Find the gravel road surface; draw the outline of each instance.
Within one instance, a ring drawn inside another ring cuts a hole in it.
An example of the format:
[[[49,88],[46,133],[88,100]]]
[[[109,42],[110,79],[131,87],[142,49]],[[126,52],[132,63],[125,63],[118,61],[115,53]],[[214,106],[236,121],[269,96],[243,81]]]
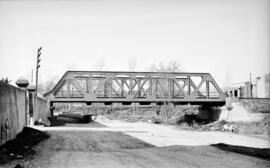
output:
[[[172,126],[168,126],[137,122],[133,123],[111,120],[101,117],[94,122],[87,124],[69,124],[59,127],[43,127],[35,126],[34,128],[48,132],[51,137],[37,145],[34,149],[38,152],[34,156],[25,160],[18,160],[4,167],[14,167],[17,163],[25,167],[55,168],[96,167],[100,168],[143,167],[147,168],[156,167],[170,167],[193,168],[220,168],[243,167],[247,168],[264,167],[270,167],[270,162],[269,160],[236,153],[222,150],[208,145],[218,143],[225,143],[227,144],[261,148],[270,148],[269,140],[243,136],[230,133],[214,132],[202,132],[182,130]]]

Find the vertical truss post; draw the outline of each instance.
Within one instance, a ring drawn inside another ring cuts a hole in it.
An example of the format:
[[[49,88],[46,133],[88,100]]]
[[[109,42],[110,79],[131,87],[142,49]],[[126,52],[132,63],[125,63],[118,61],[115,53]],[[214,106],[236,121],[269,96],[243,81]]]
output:
[[[89,77],[88,81],[89,79],[89,84],[88,82],[89,86],[88,85],[89,88],[89,92],[92,96],[93,94],[93,88],[92,79],[92,75],[90,73]]]
[[[171,80],[172,86],[171,84],[172,90],[172,98],[176,97],[175,96],[174,82],[173,78],[174,80],[174,76]]]
[[[68,91],[67,96],[69,99],[72,95],[71,94],[70,87],[71,79],[67,79],[68,85]]]
[[[170,77],[168,78],[169,90],[168,97],[171,101],[172,95],[172,81]]]
[[[104,81],[105,79],[104,86],[104,90],[103,91],[104,97],[108,97],[109,87],[109,82],[105,77]]]
[[[141,97],[141,90],[144,88],[142,87],[143,88],[138,91],[138,97]],[[138,86],[141,86],[141,79],[138,79]],[[139,87],[137,88],[139,89]]]
[[[188,91],[187,95],[190,95],[191,93],[191,87],[190,76],[188,76]]]
[[[158,79],[156,77],[154,85],[154,92],[155,98],[157,98],[158,84]]]
[[[109,89],[110,87],[109,93],[109,97],[112,98],[112,90],[113,90],[112,86],[113,88],[112,83],[112,77],[110,77],[109,80]]]
[[[132,95],[132,91],[133,87],[132,89],[133,85],[133,82],[131,74],[129,80],[130,78],[130,84],[129,91],[130,89],[129,94]]]
[[[85,78],[86,84],[86,93],[89,93],[89,81],[90,83],[89,78],[87,78],[86,80]]]
[[[149,83],[149,95],[152,95],[152,91],[153,87],[152,82],[153,84],[153,80],[154,79],[150,78]]]
[[[210,96],[209,91],[209,81],[206,81],[206,89],[207,95],[207,99],[209,99],[209,94]]]
[[[121,97],[124,97],[124,83],[123,79],[121,77],[120,81],[121,79],[121,86],[123,89],[121,89]]]

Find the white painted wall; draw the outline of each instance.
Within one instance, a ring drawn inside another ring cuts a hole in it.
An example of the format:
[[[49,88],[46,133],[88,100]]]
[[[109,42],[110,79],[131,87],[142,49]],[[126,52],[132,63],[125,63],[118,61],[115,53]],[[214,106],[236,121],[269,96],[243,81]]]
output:
[[[265,114],[261,113],[253,113],[248,111],[239,103],[232,103],[233,108],[231,109],[233,110],[227,110],[226,106],[223,107],[220,115],[219,120],[223,120],[231,122],[255,122],[263,120],[263,119],[265,116]]]

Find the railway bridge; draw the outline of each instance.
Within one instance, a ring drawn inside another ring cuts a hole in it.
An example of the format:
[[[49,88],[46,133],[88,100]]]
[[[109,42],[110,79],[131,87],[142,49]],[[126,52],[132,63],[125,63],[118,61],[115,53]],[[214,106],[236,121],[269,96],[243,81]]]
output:
[[[172,103],[175,105],[187,104],[196,105],[221,106],[225,104],[225,95],[220,88],[210,73],[189,73],[167,72],[129,72],[107,71],[67,71],[62,77],[52,90],[44,95],[49,99],[51,107],[55,103],[61,102],[64,103],[85,103],[90,106],[93,103],[103,103],[106,105],[110,105],[113,103],[121,103],[124,105],[129,105],[132,103],[138,103],[141,105],[147,105],[151,103],[156,103],[157,105],[161,105],[165,103]]]

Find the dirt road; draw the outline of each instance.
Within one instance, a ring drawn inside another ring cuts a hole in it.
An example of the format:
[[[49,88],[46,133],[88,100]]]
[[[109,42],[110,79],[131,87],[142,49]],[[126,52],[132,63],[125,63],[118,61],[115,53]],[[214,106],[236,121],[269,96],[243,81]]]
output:
[[[67,168],[78,167],[102,167],[106,168],[111,167],[115,168],[122,167],[181,167],[186,168],[201,167],[244,167],[248,168],[261,167],[270,167],[270,161],[268,160],[235,153],[221,150],[208,145],[210,144],[223,142],[229,144],[239,145],[239,144],[252,147],[269,147],[269,141],[266,139],[259,139],[226,133],[212,132],[200,132],[180,130],[171,126],[156,125],[147,123],[131,123],[113,120],[108,120],[100,117],[97,121],[89,124],[69,124],[63,127],[37,127],[40,129],[48,132],[52,137],[40,143],[35,149],[37,153],[34,157],[27,160],[14,162],[10,167],[18,163],[26,167],[46,167],[59,168],[63,167]]]

